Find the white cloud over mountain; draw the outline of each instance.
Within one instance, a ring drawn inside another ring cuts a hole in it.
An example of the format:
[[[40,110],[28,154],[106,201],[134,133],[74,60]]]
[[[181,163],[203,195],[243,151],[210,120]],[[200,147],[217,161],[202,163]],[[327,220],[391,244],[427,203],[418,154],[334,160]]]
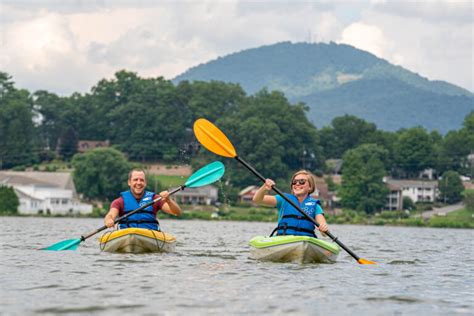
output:
[[[314,3],[295,1],[254,2],[246,1],[77,1],[13,1],[3,0],[0,4],[0,70],[9,73],[18,86],[33,91],[42,89],[61,94],[87,91],[102,78],[109,78],[120,69],[134,71],[144,77],[163,76],[170,79],[191,67],[230,53],[282,41],[332,41],[346,43],[373,53],[379,57],[419,73],[433,80],[445,80],[474,91],[472,80],[473,26],[471,1],[432,1],[422,2],[400,1],[361,1],[347,2],[321,1]]]

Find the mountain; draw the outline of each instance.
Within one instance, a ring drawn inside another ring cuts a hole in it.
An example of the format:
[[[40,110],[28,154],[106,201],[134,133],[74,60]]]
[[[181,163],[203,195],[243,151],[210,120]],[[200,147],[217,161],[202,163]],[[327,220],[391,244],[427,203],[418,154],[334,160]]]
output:
[[[474,109],[474,94],[465,89],[443,81],[431,81],[399,66],[394,65],[369,53],[344,44],[328,43],[297,43],[283,42],[230,54],[191,68],[173,80],[174,84],[184,80],[193,81],[207,81],[216,80],[235,83],[239,83],[248,94],[252,94],[264,88],[282,91],[291,102],[304,102],[310,107],[309,118],[318,128],[330,124],[332,118],[346,114],[351,114],[376,124],[379,128],[391,131],[420,125],[430,130],[437,130],[442,133],[459,129],[466,115]]]

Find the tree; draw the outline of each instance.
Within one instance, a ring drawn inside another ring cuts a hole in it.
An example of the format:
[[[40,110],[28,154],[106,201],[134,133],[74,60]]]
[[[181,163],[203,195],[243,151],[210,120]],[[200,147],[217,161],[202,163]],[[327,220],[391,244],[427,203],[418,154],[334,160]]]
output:
[[[36,92],[33,94],[34,106],[34,110],[38,113],[40,118],[38,128],[39,134],[44,147],[52,150],[56,150],[62,134],[67,128],[71,128],[74,124],[71,124],[72,116],[69,112],[70,107],[70,103],[67,97],[60,97],[53,93],[41,90]]]
[[[78,141],[77,136],[75,131],[72,127],[68,127],[61,135],[58,145],[58,151],[59,155],[63,157],[66,160],[70,160],[74,155],[77,151],[77,145]]]
[[[179,99],[172,83],[161,78],[141,80],[133,76],[129,76],[124,83],[120,81],[126,79],[119,78],[117,84],[126,86],[130,85],[134,88],[125,96],[120,95],[121,102],[112,110],[107,115],[109,127],[109,138],[113,144],[117,144],[118,148],[127,154],[128,158],[142,161],[165,160],[172,160],[178,157],[179,150],[185,142],[187,117],[181,114],[187,111],[185,106]]]
[[[181,81],[176,88],[176,92],[182,102],[187,105],[189,112],[189,127],[197,119],[203,117],[211,121],[215,121],[224,115],[226,115],[235,110],[237,105],[242,102],[246,95],[243,89],[238,84],[215,81],[208,82],[200,81],[194,81],[191,83],[187,81]]]
[[[415,204],[411,198],[407,196],[406,195],[403,199],[402,206],[403,210],[412,210],[416,208]]]
[[[10,168],[19,165],[29,164],[37,161],[36,134],[32,119],[33,118],[32,103],[29,92],[25,90],[18,90],[14,88],[14,84],[6,73],[0,72],[0,169],[5,168]]]
[[[469,211],[474,212],[474,190],[466,190],[462,192],[463,197],[463,201],[466,207]]]
[[[17,214],[18,212],[19,200],[12,187],[0,186],[0,214]]]
[[[83,194],[86,199],[111,200],[121,192],[127,188],[127,181],[128,173],[130,169],[130,165],[123,154],[115,149],[111,148],[99,148],[87,152],[83,154],[76,154],[73,158],[72,162],[74,169],[73,175],[75,184],[78,191]]]
[[[419,173],[427,168],[434,166],[434,148],[430,136],[424,128],[420,127],[416,127],[405,130],[400,133],[394,147],[394,158],[397,170],[398,168],[405,177],[417,177]]]
[[[438,181],[438,185],[440,192],[440,199],[444,202],[449,204],[453,204],[458,202],[462,200],[462,192],[464,189],[459,173],[452,171],[446,171]]]
[[[282,93],[263,90],[249,97],[232,112],[216,121],[216,125],[224,131],[229,137],[241,156],[267,177],[277,180],[287,180],[291,172],[304,168],[312,171],[322,168],[323,164],[322,150],[319,144],[319,138],[316,128],[308,120],[306,116],[307,108],[302,104],[291,105]],[[255,183],[255,176],[232,163],[226,166],[226,173],[234,186],[239,187]]]
[[[326,157],[335,158],[341,158],[346,150],[355,148],[359,145],[365,143],[371,143],[374,141],[374,137],[376,133],[376,125],[372,123],[369,123],[364,120],[351,115],[345,115],[343,116],[334,118],[331,123],[332,127],[323,128],[322,132],[321,143],[325,151],[324,153]]]
[[[385,163],[388,157],[388,152],[379,146],[372,144],[363,144],[356,148],[348,151],[343,155],[342,180],[341,188],[338,192],[341,198],[342,206],[371,214],[378,210],[380,210],[385,206],[388,190],[383,181],[385,174]]]

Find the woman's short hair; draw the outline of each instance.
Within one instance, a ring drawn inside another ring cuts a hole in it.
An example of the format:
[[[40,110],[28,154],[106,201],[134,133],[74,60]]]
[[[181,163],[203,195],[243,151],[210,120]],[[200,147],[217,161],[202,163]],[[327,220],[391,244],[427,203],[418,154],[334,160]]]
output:
[[[315,191],[315,179],[314,175],[310,172],[306,170],[300,170],[296,172],[295,172],[292,177],[291,179],[290,186],[290,192],[293,192],[293,187],[292,183],[294,179],[296,176],[301,174],[306,175],[310,185],[309,195]]]

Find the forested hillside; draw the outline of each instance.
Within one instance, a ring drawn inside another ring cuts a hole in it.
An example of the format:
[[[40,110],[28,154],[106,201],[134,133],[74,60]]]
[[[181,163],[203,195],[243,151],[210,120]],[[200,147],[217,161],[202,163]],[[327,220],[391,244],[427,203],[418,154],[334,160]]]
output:
[[[474,109],[474,96],[471,92],[443,81],[430,81],[413,72],[392,64],[371,54],[348,45],[331,43],[327,44],[291,43],[287,42],[251,49],[228,55],[190,69],[173,80],[176,83],[186,80],[192,81],[197,80],[207,81],[216,80],[240,84],[247,93],[251,94],[265,87],[269,89],[282,91],[292,102],[304,102],[310,107],[309,116],[310,120],[319,127],[329,124],[333,118],[347,114],[358,116],[376,124],[379,128],[390,131],[417,126],[422,126],[430,130],[437,130],[442,133],[461,127],[463,117]]]

